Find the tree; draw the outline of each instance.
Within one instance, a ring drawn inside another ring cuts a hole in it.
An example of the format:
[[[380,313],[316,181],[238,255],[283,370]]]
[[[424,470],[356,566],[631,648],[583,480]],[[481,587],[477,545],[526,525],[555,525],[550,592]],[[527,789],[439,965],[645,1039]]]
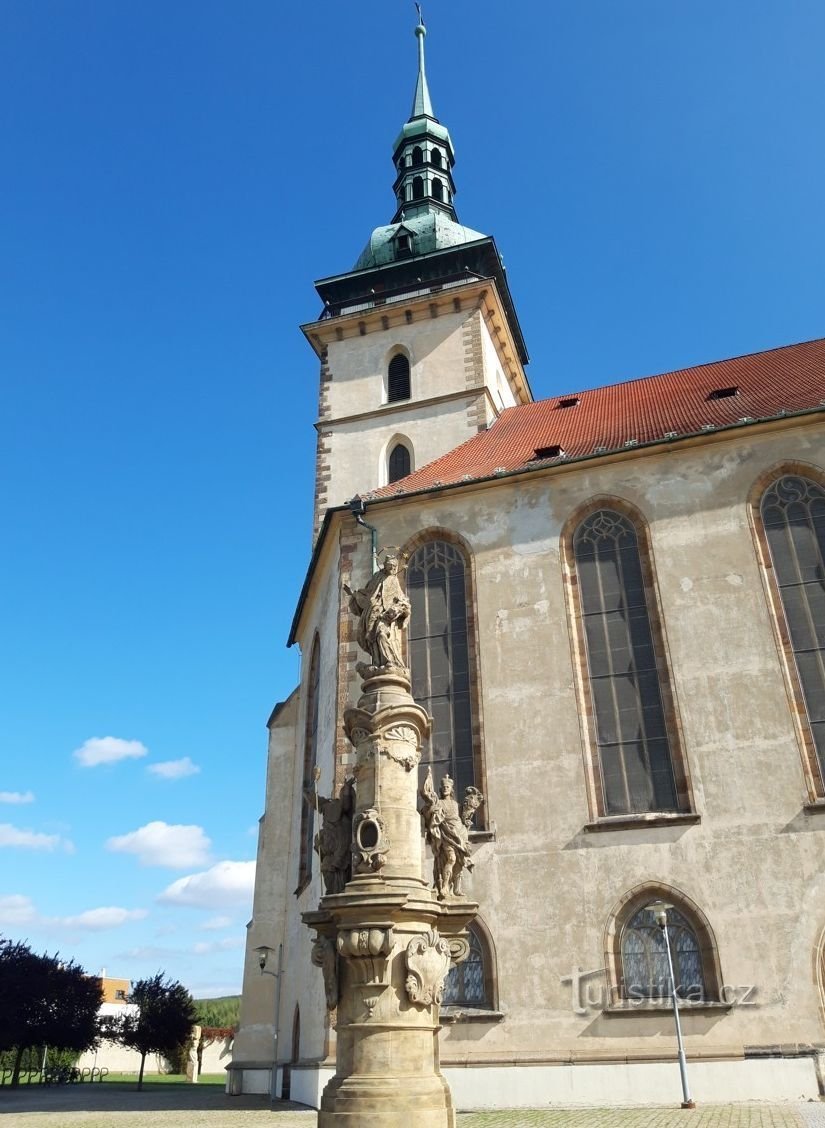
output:
[[[195,1000],[197,1023],[203,1027],[226,1027],[237,1025],[239,1021],[241,996],[237,995]]]
[[[181,983],[166,979],[161,971],[156,976],[134,982],[128,1001],[138,1007],[137,1013],[123,1015],[118,1039],[123,1045],[136,1050],[142,1055],[137,1088],[142,1089],[145,1059],[151,1051],[171,1058],[178,1046],[187,1041],[196,1020],[195,1004],[188,990]]]
[[[13,1049],[15,1053],[11,1086],[18,1086],[21,1063],[25,1050],[40,1044],[80,1052],[94,1045],[98,1038],[98,1013],[103,997],[101,980],[89,976],[73,961],[62,961],[58,955],[37,955],[24,943],[0,938],[0,1033],[0,1049]]]

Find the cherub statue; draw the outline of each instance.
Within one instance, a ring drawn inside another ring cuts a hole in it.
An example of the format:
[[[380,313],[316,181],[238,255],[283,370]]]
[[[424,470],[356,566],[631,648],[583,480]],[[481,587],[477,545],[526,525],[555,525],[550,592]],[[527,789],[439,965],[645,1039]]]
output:
[[[453,780],[447,774],[441,779],[440,796],[435,793],[431,767],[429,767],[420,793],[424,801],[423,817],[427,840],[433,851],[433,879],[438,899],[445,900],[449,895],[462,896],[461,876],[464,869],[473,870],[473,862],[470,851],[469,828],[475,813],[484,801],[483,794],[473,786],[467,787],[461,810],[455,797]]]
[[[320,858],[320,867],[326,894],[341,893],[352,875],[351,864],[352,819],[355,804],[353,787],[354,779],[350,777],[344,781],[337,798],[325,798],[308,789],[304,793],[305,801],[319,811],[323,820],[321,828],[315,836],[314,847]]]
[[[402,588],[399,578],[399,569],[402,563],[401,557],[387,550],[381,567],[371,578],[363,589],[354,590],[345,584],[344,589],[349,597],[350,611],[358,618],[357,639],[360,647],[370,656],[371,668],[359,662],[358,669],[365,677],[376,671],[396,668],[405,669],[401,648],[401,630],[407,625],[410,615],[410,602]]]

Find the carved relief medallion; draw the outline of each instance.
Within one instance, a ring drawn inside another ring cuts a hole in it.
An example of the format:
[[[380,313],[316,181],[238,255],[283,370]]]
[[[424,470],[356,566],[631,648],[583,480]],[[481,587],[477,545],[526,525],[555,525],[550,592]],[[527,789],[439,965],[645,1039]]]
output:
[[[431,928],[427,933],[415,936],[408,944],[405,956],[408,974],[405,983],[406,992],[411,1002],[421,1006],[439,1005],[442,999],[443,982],[451,963],[450,945],[446,940],[441,938],[437,930]]]

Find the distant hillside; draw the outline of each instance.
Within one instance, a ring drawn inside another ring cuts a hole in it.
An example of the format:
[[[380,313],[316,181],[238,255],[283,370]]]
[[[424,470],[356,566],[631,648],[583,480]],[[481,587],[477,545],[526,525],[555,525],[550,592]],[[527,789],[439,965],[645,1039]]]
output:
[[[198,1024],[202,1026],[221,1027],[237,1026],[239,1020],[241,995],[212,998],[195,1000]]]

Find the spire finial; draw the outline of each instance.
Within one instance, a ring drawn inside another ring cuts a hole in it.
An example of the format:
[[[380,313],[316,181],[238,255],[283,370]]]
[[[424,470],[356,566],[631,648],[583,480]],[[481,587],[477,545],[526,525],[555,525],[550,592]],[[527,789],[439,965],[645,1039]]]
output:
[[[418,75],[411,115],[411,119],[422,116],[435,117],[433,110],[428,88],[425,68],[424,39],[427,33],[425,27],[420,3],[415,2],[415,6],[418,14],[418,23],[415,28],[415,33],[418,43]]]

